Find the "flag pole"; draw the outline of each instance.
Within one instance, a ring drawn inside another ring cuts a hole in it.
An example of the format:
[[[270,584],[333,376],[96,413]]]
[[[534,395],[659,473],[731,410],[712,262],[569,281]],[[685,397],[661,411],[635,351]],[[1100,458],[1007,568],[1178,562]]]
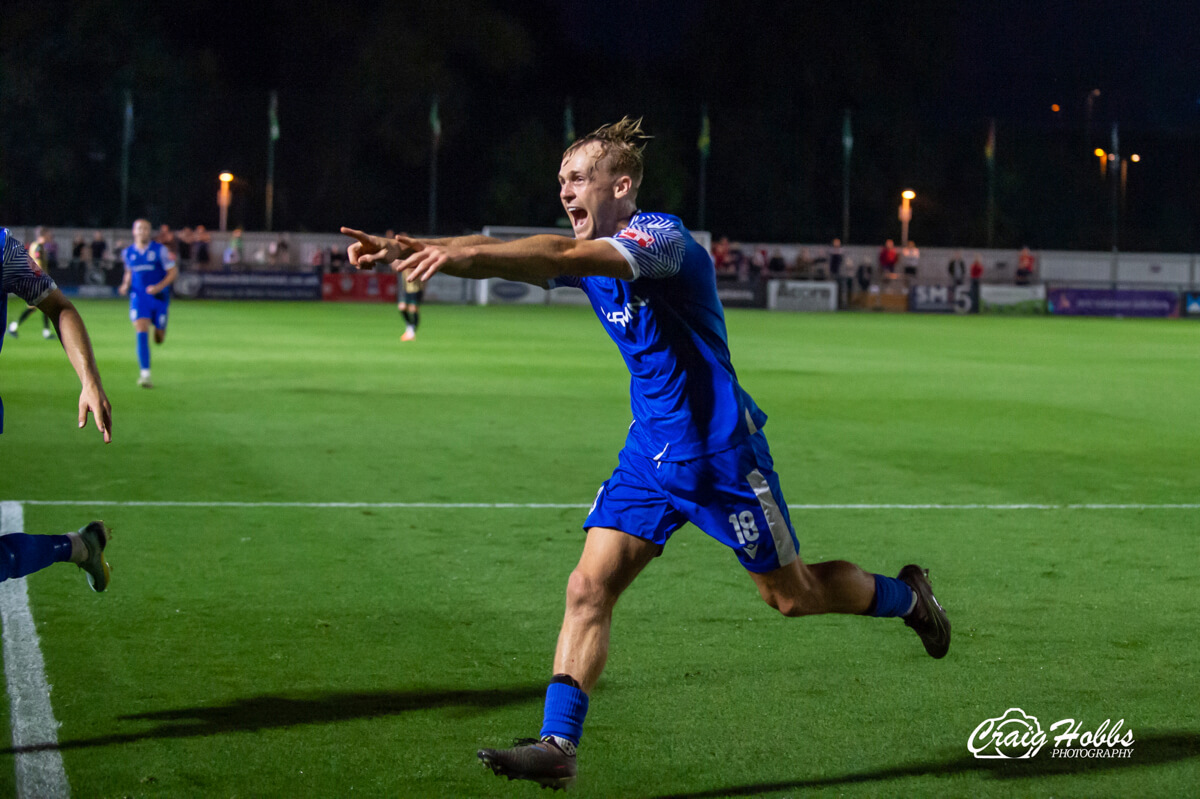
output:
[[[995,197],[995,156],[996,130],[995,117],[990,120],[987,142],[985,146],[985,154],[987,166],[987,224],[986,237],[987,247],[992,249],[994,240],[996,210]]]
[[[564,150],[572,145],[576,139],[576,133],[574,121],[573,106],[572,98],[567,97],[564,113]]]
[[[430,163],[430,179],[428,217],[428,232],[431,236],[436,232],[437,224],[437,159],[441,135],[441,125],[438,107],[438,99],[435,94],[432,101],[430,116],[431,136]]]
[[[710,121],[706,102],[702,107],[701,129],[697,144],[700,156],[698,194],[698,209],[697,230],[706,230],[706,199],[707,165],[710,151],[711,141]]]
[[[271,91],[269,102],[269,130],[265,217],[265,229],[270,232],[273,228],[274,175],[275,169],[275,144],[280,136],[280,131],[278,119],[278,99],[276,91]]]
[[[842,220],[842,235],[841,240],[844,245],[848,245],[849,241],[850,213],[850,173],[851,155],[853,144],[853,138],[851,124],[851,111],[847,108],[844,112],[842,141],[843,145],[843,197]]]
[[[134,116],[131,90],[126,90],[125,97],[124,124],[122,142],[121,171],[120,206],[120,226],[127,226],[130,222],[128,215],[128,201],[130,158],[130,150],[133,137],[133,122]]]

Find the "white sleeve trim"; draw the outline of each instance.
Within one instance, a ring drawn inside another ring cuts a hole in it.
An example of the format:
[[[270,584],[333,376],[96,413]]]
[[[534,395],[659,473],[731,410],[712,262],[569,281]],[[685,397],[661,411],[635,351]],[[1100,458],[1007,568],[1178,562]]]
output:
[[[640,275],[640,270],[636,261],[631,252],[627,250],[625,246],[620,243],[615,239],[610,237],[599,239],[610,244],[622,255],[629,265],[633,275],[632,280],[637,280]]]
[[[37,306],[42,302],[54,291],[58,289],[58,287],[54,281],[50,279],[50,284],[42,293],[32,300],[27,302],[28,305],[33,306]]]

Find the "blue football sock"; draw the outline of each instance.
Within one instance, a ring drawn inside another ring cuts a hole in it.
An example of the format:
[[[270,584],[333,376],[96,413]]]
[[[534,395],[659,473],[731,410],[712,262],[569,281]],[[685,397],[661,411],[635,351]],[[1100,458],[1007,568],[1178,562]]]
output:
[[[141,369],[150,369],[150,363],[149,332],[138,332],[136,333],[138,362]]]
[[[34,535],[22,533],[14,533],[0,536],[0,581],[25,576],[45,568],[56,562],[69,561],[72,548],[70,538],[66,535]]]
[[[577,746],[581,737],[583,724],[588,708],[588,696],[577,687],[561,682],[552,682],[548,687],[546,695],[543,726],[541,732],[541,736],[553,735],[570,741]]]
[[[878,617],[898,617],[906,615],[914,605],[915,595],[907,583],[895,578],[888,577],[878,574],[874,574],[876,593],[871,605],[866,614]]]

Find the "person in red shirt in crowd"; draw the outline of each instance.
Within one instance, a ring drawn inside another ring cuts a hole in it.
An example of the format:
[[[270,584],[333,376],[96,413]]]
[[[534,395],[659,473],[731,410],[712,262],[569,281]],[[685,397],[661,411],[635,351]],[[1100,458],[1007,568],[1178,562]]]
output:
[[[1036,261],[1035,257],[1028,247],[1023,247],[1018,258],[1018,268],[1016,274],[1016,283],[1019,285],[1028,285],[1032,279]]]
[[[977,283],[983,276],[984,268],[980,254],[976,254],[969,270],[969,276],[973,283]]]
[[[885,281],[890,284],[897,280],[896,266],[899,259],[899,252],[895,247],[893,239],[888,239],[879,253],[878,260],[880,268],[880,275],[881,281]]]
[[[730,244],[728,237],[722,236],[712,247],[712,255],[714,263],[714,269],[717,274],[723,274],[728,271],[730,266],[729,262]]]

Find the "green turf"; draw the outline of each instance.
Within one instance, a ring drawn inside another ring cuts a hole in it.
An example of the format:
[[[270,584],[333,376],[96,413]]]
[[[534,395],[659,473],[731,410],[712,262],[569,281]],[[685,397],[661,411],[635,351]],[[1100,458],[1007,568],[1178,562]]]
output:
[[[950,656],[935,663],[900,622],[838,617],[785,620],[763,605],[731,554],[693,528],[684,528],[617,606],[609,668],[594,694],[580,759],[579,796],[1188,796],[1200,785],[1195,597],[1198,510],[824,510],[793,511],[805,559],[845,558],[891,574],[911,560],[927,565],[956,626]],[[68,776],[76,796],[539,796],[537,787],[498,780],[475,763],[474,749],[536,732],[568,575],[582,546],[581,509],[180,508],[25,505],[27,531],[56,532],[102,516],[114,527],[112,590],[93,596],[74,567],[57,566],[28,578]],[[0,372],[5,408],[0,500],[588,503],[613,466],[629,420],[626,371],[587,309],[426,307],[418,342],[401,346],[396,310],[383,305],[175,303],[167,344],[154,350],[154,391],[137,389],[133,335],[122,302],[81,302],[114,409],[114,443],[75,429],[75,377],[56,346],[32,334],[5,343]],[[729,313],[731,345],[742,382],[772,417],[767,430],[788,501],[794,504],[1199,503],[1200,327],[1183,321]],[[1124,720],[1137,740],[1129,761],[977,761],[965,747],[974,726],[1012,706],[1050,722]],[[13,795],[12,751],[0,755],[0,795]]]

